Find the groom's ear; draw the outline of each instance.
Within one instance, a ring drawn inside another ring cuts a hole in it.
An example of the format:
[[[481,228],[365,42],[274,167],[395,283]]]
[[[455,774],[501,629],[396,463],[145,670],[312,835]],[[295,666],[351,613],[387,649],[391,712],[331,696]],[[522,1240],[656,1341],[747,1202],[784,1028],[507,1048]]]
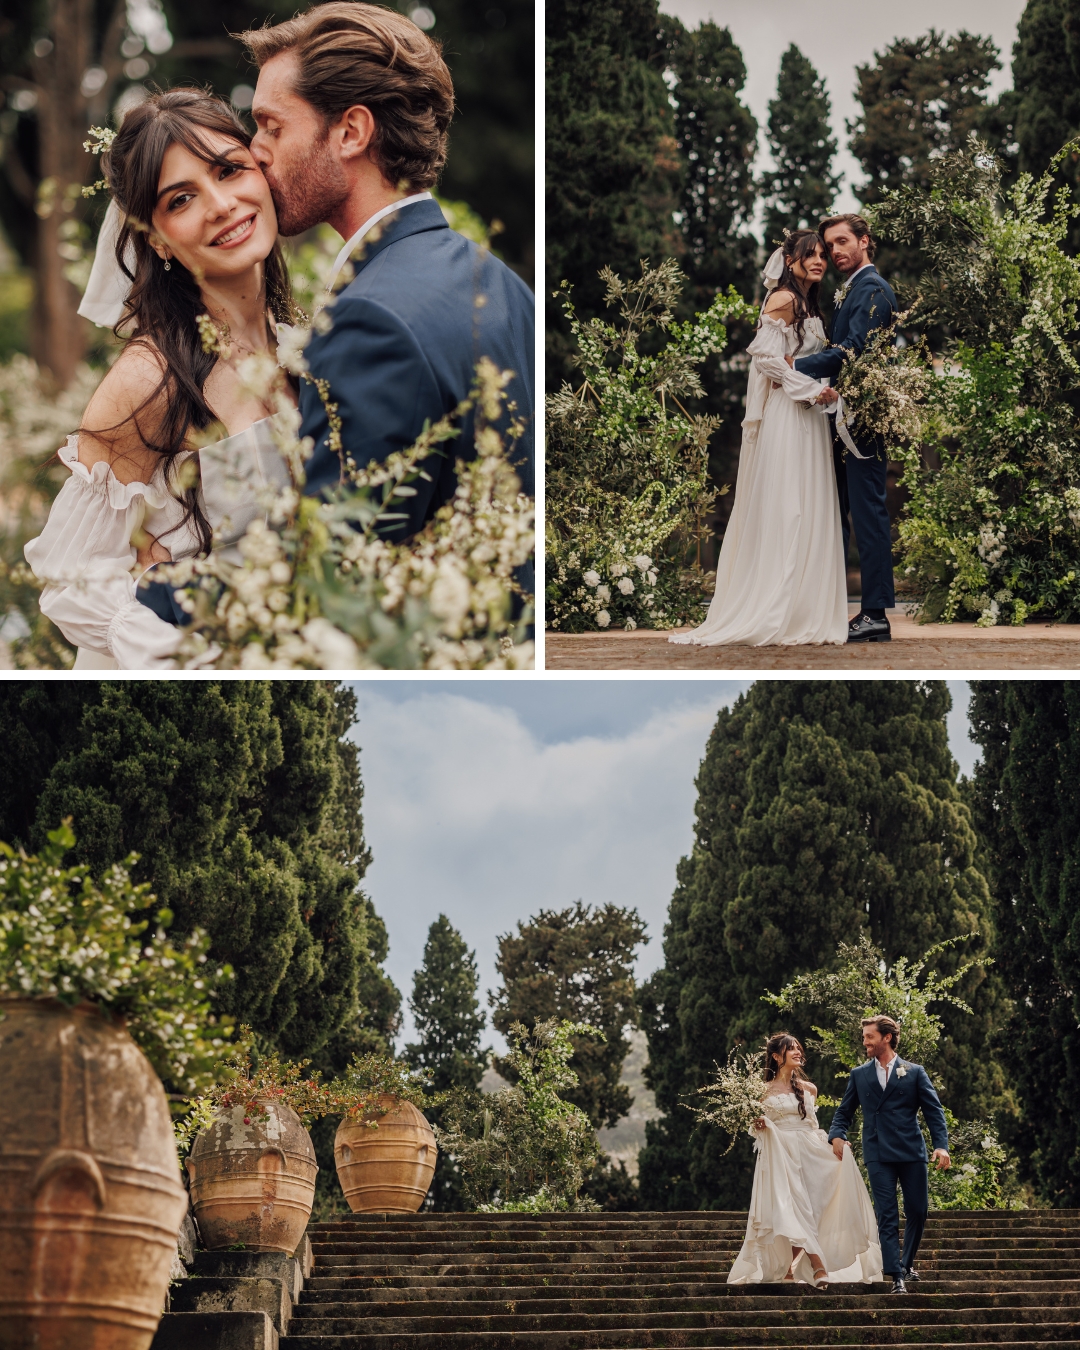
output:
[[[330,135],[337,140],[339,151],[343,159],[359,159],[367,154],[375,139],[377,127],[373,114],[367,106],[360,104],[346,109],[337,121],[331,125]]]

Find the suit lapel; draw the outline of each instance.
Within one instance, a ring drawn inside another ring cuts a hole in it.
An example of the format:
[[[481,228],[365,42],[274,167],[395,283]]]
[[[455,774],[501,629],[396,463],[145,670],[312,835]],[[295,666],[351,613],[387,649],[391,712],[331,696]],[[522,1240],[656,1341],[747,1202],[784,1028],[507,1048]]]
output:
[[[885,1096],[891,1091],[898,1076],[898,1071],[904,1062],[897,1056],[894,1061],[886,1082],[886,1086],[882,1095]]]
[[[875,1061],[868,1061],[865,1070],[868,1076],[869,1082],[869,1091],[874,1101],[879,1103],[882,1097],[883,1092],[877,1078],[876,1065]]]

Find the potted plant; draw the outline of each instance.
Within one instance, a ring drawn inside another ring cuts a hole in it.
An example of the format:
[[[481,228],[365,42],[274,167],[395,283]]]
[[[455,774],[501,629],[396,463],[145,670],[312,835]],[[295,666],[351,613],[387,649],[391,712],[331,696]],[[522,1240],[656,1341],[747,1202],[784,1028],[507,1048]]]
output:
[[[317,1073],[308,1078],[301,1077],[309,1061],[283,1061],[277,1053],[256,1057],[250,1028],[241,1028],[241,1041],[222,1063],[222,1079],[192,1105],[185,1131],[194,1135],[187,1161],[192,1204],[203,1242],[210,1251],[241,1245],[250,1251],[294,1253],[306,1229],[313,1204],[318,1167],[307,1126],[330,1109],[330,1098]]]
[[[340,1183],[351,1210],[364,1213],[415,1213],[420,1209],[430,1187],[437,1155],[434,1131],[418,1108],[439,1106],[449,1094],[430,1092],[428,1074],[410,1070],[407,1065],[385,1055],[356,1055],[345,1073],[328,1086],[335,1110],[343,1115],[335,1136],[335,1164]]]
[[[166,939],[170,911],[157,910],[154,923],[131,918],[154,904],[148,887],[130,883],[134,855],[95,883],[88,868],[61,866],[75,838],[65,821],[39,856],[29,857],[0,842],[0,1225],[0,1320],[4,1345],[15,1350],[148,1350],[164,1304],[176,1238],[188,1202],[179,1175],[168,1102],[160,1078],[189,1093],[205,1089],[229,1028],[214,1019],[209,999],[216,984],[232,972],[207,966],[208,937],[198,932],[175,946]]]

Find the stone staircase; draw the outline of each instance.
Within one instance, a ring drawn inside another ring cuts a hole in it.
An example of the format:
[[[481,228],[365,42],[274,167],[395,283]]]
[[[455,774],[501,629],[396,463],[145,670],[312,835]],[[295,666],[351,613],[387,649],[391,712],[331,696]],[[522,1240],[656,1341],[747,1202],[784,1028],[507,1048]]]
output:
[[[702,1212],[535,1216],[470,1214],[355,1218],[309,1228],[315,1264],[280,1343],[281,1350],[541,1350],[645,1350],[652,1347],[877,1346],[1023,1347],[1080,1350],[1080,1210],[997,1212],[954,1211],[931,1214],[917,1266],[922,1278],[907,1297],[889,1295],[889,1284],[832,1286],[826,1294],[804,1285],[729,1287],[724,1280],[745,1233],[745,1212]]]

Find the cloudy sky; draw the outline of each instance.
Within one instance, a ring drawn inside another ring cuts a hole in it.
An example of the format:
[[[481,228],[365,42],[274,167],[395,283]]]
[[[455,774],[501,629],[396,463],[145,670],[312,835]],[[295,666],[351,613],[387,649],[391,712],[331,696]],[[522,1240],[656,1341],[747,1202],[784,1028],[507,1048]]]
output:
[[[568,680],[476,681],[366,681],[357,683],[367,839],[375,857],[366,884],[390,936],[389,973],[407,998],[431,921],[444,911],[477,953],[483,987],[495,986],[496,937],[541,908],[563,908],[577,901],[637,906],[653,938],[640,957],[638,975],[645,976],[661,962],[660,940],[678,860],[691,846],[695,777],[717,710],[731,702],[750,682],[701,680]],[[955,708],[950,720],[950,744],[962,770],[970,772],[977,750],[967,738],[967,686],[951,681]]]
[[[837,8],[786,0],[660,0],[661,10],[678,16],[689,28],[709,19],[731,30],[749,68],[744,97],[759,123],[759,156],[765,143],[769,99],[774,98],[781,57],[791,43],[795,43],[824,77],[832,101],[833,129],[841,147],[837,162],[846,179],[838,209],[854,210],[858,205],[850,184],[862,180],[862,170],[846,148],[845,122],[858,116],[859,106],[854,99],[855,67],[869,61],[896,37],[917,37],[932,28],[951,34],[963,30],[993,39],[1001,54],[1003,68],[993,74],[992,93],[1011,87],[1011,52],[1025,0],[906,0],[902,7],[893,0],[867,0]]]

